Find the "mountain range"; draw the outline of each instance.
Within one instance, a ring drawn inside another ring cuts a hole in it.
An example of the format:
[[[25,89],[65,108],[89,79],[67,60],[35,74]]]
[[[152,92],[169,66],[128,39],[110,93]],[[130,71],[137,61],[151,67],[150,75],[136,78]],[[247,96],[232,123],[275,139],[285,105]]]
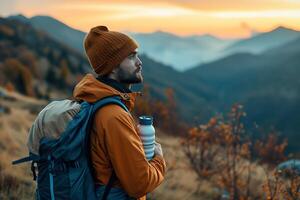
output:
[[[225,41],[218,43],[218,39],[210,36],[196,36],[178,39],[178,36],[161,32],[150,34],[132,34],[136,39],[148,43],[154,49],[170,49],[170,51],[179,52],[189,48],[186,39],[191,40],[198,41],[199,46],[204,45],[229,51],[220,58],[206,63],[197,65],[182,72],[169,65],[152,58],[145,49],[141,57],[143,64],[143,71],[145,79],[145,83],[151,86],[151,94],[158,98],[163,98],[163,92],[165,88],[174,88],[175,96],[182,118],[191,123],[203,123],[217,113],[223,113],[228,111],[233,103],[242,103],[247,114],[247,122],[249,126],[254,122],[264,129],[268,129],[272,126],[290,139],[290,149],[299,149],[298,140],[299,125],[300,80],[297,76],[300,72],[300,36],[298,31],[282,27],[278,27],[272,31],[255,35],[251,38],[237,41]],[[41,21],[34,25],[25,18],[19,16],[0,19],[0,44],[1,48],[0,61],[0,80],[0,84],[5,84],[9,81],[17,83],[18,78],[10,74],[15,68],[19,70],[19,79],[23,77],[27,69],[32,74],[33,80],[31,84],[38,88],[43,85],[43,80],[46,80],[46,86],[54,91],[66,94],[74,85],[77,79],[83,74],[91,71],[86,58],[80,49],[73,46],[67,40],[61,41],[51,34],[56,35],[56,31],[48,32],[47,28],[43,29],[38,27],[46,23],[41,22],[44,17],[36,17],[34,21]],[[68,36],[77,31],[59,22],[51,22],[52,18],[46,18],[51,23],[58,24],[57,33],[63,30],[70,31]],[[76,43],[82,43],[84,32],[80,33]],[[21,92],[26,93],[26,88],[18,87]],[[11,58],[17,59],[19,63],[11,62]],[[29,55],[37,62],[30,62]],[[159,59],[165,59],[163,52]],[[183,50],[175,49],[182,45]],[[68,81],[59,82],[67,77]],[[23,56],[22,52],[27,52],[27,56]],[[43,71],[42,77],[39,70]],[[8,67],[13,65],[18,67]]]
[[[182,37],[166,32],[158,31],[151,33],[127,33],[140,43],[140,52],[147,55],[151,59],[172,67],[178,71],[184,71],[205,63],[211,62],[224,57],[240,52],[257,54],[284,44],[293,40],[300,36],[300,32],[298,31],[280,26],[268,32],[258,33],[252,37],[244,39],[221,39],[211,35],[197,35]],[[84,53],[82,42],[86,33],[75,29],[49,16],[36,16],[28,18],[23,15],[16,15],[8,17],[21,20],[31,24],[35,29],[47,32],[50,36],[59,41],[66,44],[75,49],[79,52]]]
[[[213,102],[212,107],[221,112],[227,109],[233,104],[237,102],[245,106],[245,110],[248,115],[249,122],[256,122],[263,127],[274,125],[275,129],[279,130],[284,134],[289,135],[290,140],[294,148],[297,148],[299,136],[298,137],[299,129],[298,127],[300,120],[299,114],[300,110],[299,101],[300,103],[300,81],[299,77],[300,71],[300,36],[298,38],[288,43],[258,55],[247,53],[238,53],[208,64],[200,66],[185,72],[185,76],[204,81],[204,85],[209,85],[215,93],[217,97],[217,101]]]
[[[223,40],[210,35],[205,35],[201,36],[197,35],[194,36],[182,37],[172,34],[160,31],[144,34],[139,33],[135,34],[129,34],[134,38],[141,44],[141,52],[147,55],[152,59],[167,65],[173,66],[177,71],[183,71],[193,67],[201,63],[206,62],[217,59],[222,56],[221,51],[226,47],[231,44],[235,40]]]
[[[269,32],[263,33],[261,33],[248,39],[241,40],[232,44],[225,49],[227,55],[232,54],[238,52],[246,52],[256,54],[258,54],[270,49],[277,47],[294,40],[294,39],[299,38],[300,34],[300,32],[292,29],[286,28],[282,26],[280,26]]]
[[[23,15],[12,15],[14,16],[9,16],[8,19],[16,19],[25,23],[28,23],[32,25],[35,29],[44,31],[45,32],[50,36],[56,40],[63,43],[68,45],[74,49],[81,53],[84,53],[83,45],[82,42],[84,37],[86,33],[76,29],[72,28],[60,21],[56,19],[49,16],[36,16],[29,18],[28,18]]]

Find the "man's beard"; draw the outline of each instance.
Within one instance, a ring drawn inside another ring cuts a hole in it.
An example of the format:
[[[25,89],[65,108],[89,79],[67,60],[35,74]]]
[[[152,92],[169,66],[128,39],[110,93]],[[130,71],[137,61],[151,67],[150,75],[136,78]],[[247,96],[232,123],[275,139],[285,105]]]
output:
[[[140,71],[139,73],[140,69],[135,70],[134,73],[131,73],[127,71],[125,71],[120,68],[118,75],[119,80],[121,83],[128,84],[135,84],[143,82],[143,78],[141,73]]]

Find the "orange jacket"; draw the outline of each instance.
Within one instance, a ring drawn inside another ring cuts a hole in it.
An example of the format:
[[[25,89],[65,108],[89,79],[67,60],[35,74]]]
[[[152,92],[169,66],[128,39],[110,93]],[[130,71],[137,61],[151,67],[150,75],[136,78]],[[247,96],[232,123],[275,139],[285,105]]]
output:
[[[120,106],[114,105],[107,105],[95,113],[94,125],[91,131],[91,157],[93,169],[94,169],[96,182],[102,184],[107,184],[113,169],[118,179],[113,187],[120,187],[126,191],[130,197],[142,199],[146,199],[145,194],[154,190],[163,180],[166,166],[163,157],[156,155],[153,159],[148,162],[145,157],[142,143],[138,133],[136,125],[131,115],[125,111]],[[75,99],[82,100],[89,102],[94,102],[102,98],[109,96],[116,95],[120,96],[128,109],[132,111],[135,99],[138,93],[122,93],[115,89],[97,80],[91,74],[87,74],[76,86],[74,92]]]

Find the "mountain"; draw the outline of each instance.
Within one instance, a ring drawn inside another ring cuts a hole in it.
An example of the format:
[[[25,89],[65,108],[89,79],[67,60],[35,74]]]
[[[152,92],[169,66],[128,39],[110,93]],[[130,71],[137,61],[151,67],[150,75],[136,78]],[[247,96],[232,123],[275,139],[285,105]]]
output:
[[[183,118],[190,123],[203,123],[217,113],[228,111],[233,103],[239,102],[244,105],[245,110],[248,114],[247,123],[255,122],[264,128],[273,126],[291,139],[292,148],[297,149],[298,133],[300,129],[298,125],[299,121],[300,83],[298,76],[300,72],[300,37],[257,55],[252,53],[237,53],[206,64],[200,65],[185,72],[179,72],[170,66],[154,60],[146,54],[142,55],[144,79],[146,84],[151,86],[151,95],[157,98],[164,98],[164,89],[173,87],[175,94],[175,99]],[[63,97],[70,95],[75,83],[84,74],[91,71],[86,57],[69,46],[54,39],[44,32],[36,30],[30,23],[21,20],[0,18],[0,75],[0,85],[10,88],[15,86],[15,90],[28,95],[54,98],[56,93]],[[165,38],[162,42],[174,39],[178,36],[162,33],[157,33],[158,38]],[[204,41],[197,37],[188,39]],[[211,41],[215,38],[205,36]]]
[[[36,16],[29,18],[24,17],[26,16],[20,15],[14,15],[16,16],[11,16],[7,18],[20,20],[20,21],[29,23],[35,28],[38,30],[41,30],[45,32],[50,36],[58,41],[63,43],[67,45],[81,53],[84,53],[83,44],[82,42],[85,35],[85,32],[72,28],[60,21],[56,19],[49,16]]]
[[[147,55],[150,58],[156,61],[172,67],[178,71],[184,71],[200,65],[220,59],[232,54],[241,52],[245,52],[257,54],[269,49],[282,45],[291,41],[299,36],[299,31],[297,31],[283,27],[279,27],[269,32],[257,34],[250,38],[239,40],[223,40],[210,35],[198,35],[183,37],[178,36],[173,34],[160,31],[145,34],[139,33],[128,33],[140,43],[140,52]],[[72,28],[54,18],[47,16],[36,16],[31,18],[27,18],[22,15],[17,15],[8,17],[31,23],[37,30],[42,30],[55,39],[75,49],[80,53],[84,52],[82,43],[85,33],[81,31]]]
[[[296,52],[300,52],[300,36],[295,39],[289,42],[275,48],[269,50],[264,53],[266,55],[275,57],[276,56],[282,57],[283,56],[285,57],[289,55],[293,55],[295,51]]]
[[[213,102],[217,99],[212,89],[212,88],[197,78],[196,79],[192,79],[182,73],[175,70],[171,67],[158,62],[153,60],[144,54],[141,58],[143,62],[143,66],[144,84],[150,85],[152,89],[152,95],[159,96],[157,97],[163,98],[162,94],[166,88],[173,88],[175,95],[175,100],[177,103],[180,113],[183,118],[191,123],[201,119],[210,115],[214,110],[208,102]]]
[[[64,94],[72,88],[76,82],[77,78],[87,71],[91,71],[87,60],[84,56],[68,46],[54,39],[43,32],[37,30],[25,21],[21,21],[17,19],[10,19],[0,18],[0,72],[0,85],[11,85],[18,91],[27,95],[40,97],[51,96],[51,92]]]
[[[134,33],[128,33],[140,43],[140,49],[141,53],[145,54],[150,58],[163,64],[172,66],[179,71],[183,71],[199,64],[199,63],[206,62],[217,59],[223,55],[221,50],[235,41],[233,40],[222,40],[210,35],[205,35],[201,36],[197,35],[185,37],[180,37],[176,35],[160,31],[148,34]],[[74,29],[52,17],[46,16],[36,16],[29,18],[22,15],[14,15],[7,18],[16,19],[30,24],[38,30],[42,30],[55,39],[75,49],[80,53],[84,53],[82,42],[85,35],[84,32]]]
[[[300,81],[299,77],[300,69],[300,37],[290,42],[259,55],[255,55],[250,53],[238,53],[208,64],[206,64],[185,72],[185,76],[190,77],[190,81],[198,79],[203,81],[205,85],[209,85],[215,93],[216,101],[211,103],[216,112],[223,112],[229,109],[232,104],[238,102],[243,104],[248,115],[248,122],[255,122],[263,128],[268,128],[272,126],[290,138],[290,149],[297,149],[299,139],[298,132],[300,131],[299,124],[300,119],[299,115],[300,109],[298,105],[300,100]]]
[[[208,35],[198,36],[199,35],[184,37],[180,37],[176,35],[160,31],[156,31],[158,32],[144,34],[140,33],[129,33],[132,37],[136,39],[140,44],[140,51],[148,56],[154,60],[173,67],[179,71],[183,71],[195,66],[203,62],[207,62],[215,59],[222,56],[218,52],[234,41],[230,40],[222,40],[212,36]]]
[[[25,16],[21,14],[16,14],[18,15],[12,15],[7,17],[7,19],[19,20],[20,21],[24,23],[30,23],[29,17],[28,19],[26,16]]]
[[[257,54],[261,53],[269,49],[271,49],[280,46],[293,40],[300,36],[300,32],[298,31],[287,28],[280,26],[273,30],[272,31],[258,34],[255,36],[248,39],[245,39],[235,43],[229,46],[225,49],[223,50],[227,53],[225,54],[227,55],[239,52],[245,52]]]
[[[2,50],[0,53],[0,85],[4,86],[12,84],[16,90],[24,94],[34,96],[45,98],[57,98],[58,93],[60,97],[71,96],[72,90],[78,79],[88,72],[91,72],[91,68],[88,63],[87,58],[65,44],[53,39],[44,32],[37,30],[28,22],[10,18],[11,19],[0,18],[0,46]],[[206,88],[203,84],[193,85],[193,82],[186,81],[182,74],[171,67],[160,63],[153,60],[146,55],[141,55],[141,60],[143,61],[144,83],[151,86],[151,95],[155,98],[164,99],[165,88],[173,88],[178,102],[179,109],[184,113],[186,118],[194,118],[186,112],[192,109],[191,105],[205,105],[208,98],[212,96],[209,88]],[[190,106],[184,106],[187,102]],[[206,110],[210,110],[208,106]],[[193,87],[193,90],[188,89]]]

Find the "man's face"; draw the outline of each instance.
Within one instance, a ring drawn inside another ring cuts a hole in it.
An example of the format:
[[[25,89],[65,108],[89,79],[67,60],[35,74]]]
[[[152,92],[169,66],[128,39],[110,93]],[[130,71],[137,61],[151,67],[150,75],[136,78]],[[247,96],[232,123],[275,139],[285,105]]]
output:
[[[142,63],[138,56],[138,53],[137,49],[134,51],[120,63],[119,67],[116,69],[116,73],[118,81],[122,83],[129,84],[141,83],[143,81],[142,70]]]

